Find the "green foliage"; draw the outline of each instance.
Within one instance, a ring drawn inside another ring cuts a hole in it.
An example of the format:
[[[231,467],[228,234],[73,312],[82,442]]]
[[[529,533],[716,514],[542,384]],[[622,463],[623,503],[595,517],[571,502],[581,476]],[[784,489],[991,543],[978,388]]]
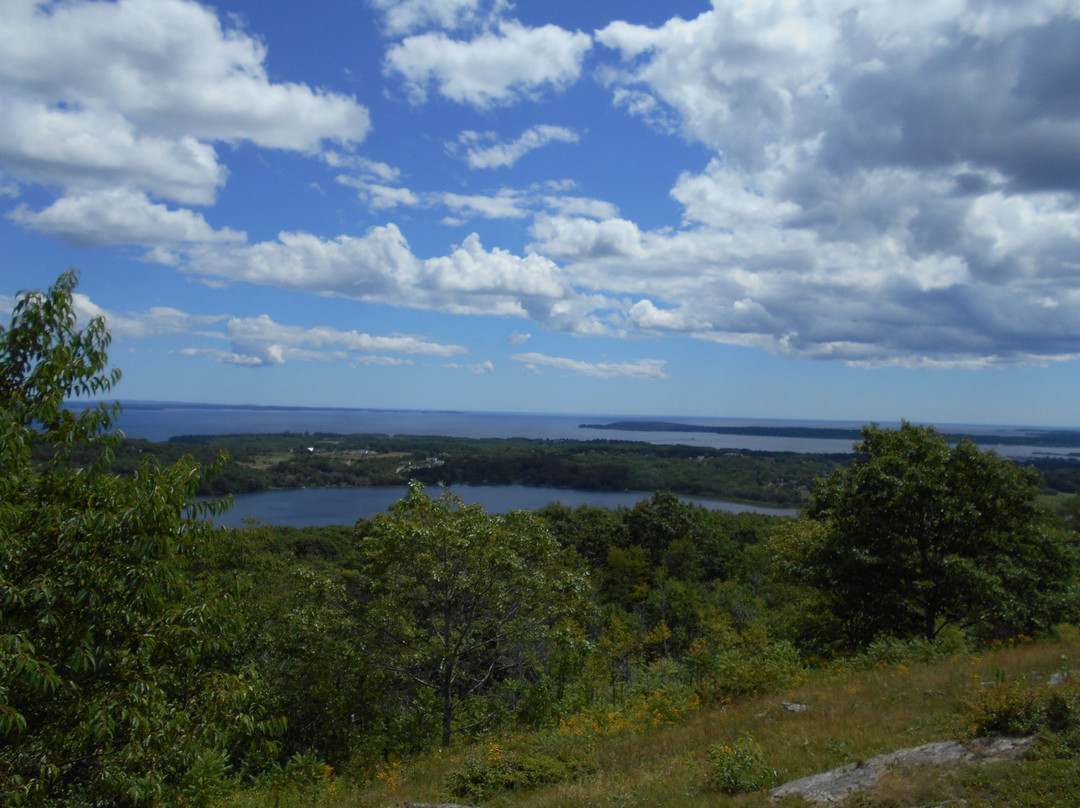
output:
[[[1076,539],[1041,525],[1034,503],[1040,488],[1038,473],[979,450],[967,439],[952,447],[933,429],[904,423],[898,431],[866,426],[856,462],[819,483],[810,515],[826,524],[827,534],[813,549],[806,566],[820,590],[829,594],[850,642],[863,647],[881,633],[904,637],[919,635],[931,641],[944,625],[957,624],[990,636],[1032,632],[1050,625],[1075,609]]]
[[[749,735],[743,735],[734,742],[716,745],[709,749],[706,761],[705,785],[709,789],[731,795],[756,791],[772,786],[777,782],[780,773],[766,764],[761,748]]]
[[[692,496],[704,496],[790,507],[802,506],[814,478],[845,464],[845,456],[764,452],[627,442],[508,439],[474,439],[433,436],[312,433],[271,435],[176,436],[166,443],[126,442],[118,453],[121,468],[130,468],[143,453],[155,454],[165,463],[185,453],[204,459],[226,449],[233,460],[201,493],[225,494],[279,488],[330,486],[399,485],[412,477],[430,484],[518,484],[592,490],[666,490]]]
[[[787,641],[771,639],[765,627],[759,623],[750,624],[741,632],[736,632],[726,621],[720,620],[689,651],[686,663],[694,675],[698,689],[705,701],[724,700],[778,690],[798,683],[805,673],[801,660],[795,648]]]
[[[949,801],[953,804],[969,806],[973,808],[1076,808],[1080,803],[1075,784],[1080,781],[1080,761],[1075,756],[1063,759],[1026,760],[1012,765],[965,767],[957,777],[958,787],[952,791],[959,799]]]
[[[282,803],[312,805],[321,797],[333,792],[335,785],[333,778],[333,768],[325,763],[314,753],[295,753],[282,764],[274,764],[258,780],[260,790],[272,798],[274,807]]]
[[[590,762],[580,751],[565,747],[552,754],[539,749],[506,752],[499,743],[493,743],[482,755],[475,754],[465,759],[459,768],[449,773],[445,782],[447,790],[453,797],[473,802],[485,800],[504,792],[516,792],[573,779],[591,768]]]
[[[610,545],[617,543],[622,527],[621,515],[610,509],[587,505],[582,505],[573,509],[560,503],[551,503],[536,512],[547,522],[549,527],[563,545],[574,549],[583,557],[591,569],[598,569],[604,565]]]
[[[363,602],[355,596],[356,574],[349,567],[353,560],[353,536],[350,527],[290,528],[258,526],[229,531],[201,569],[207,586],[232,592],[244,614],[246,631],[234,644],[235,654],[258,663],[262,699],[271,713],[286,718],[286,728],[280,739],[279,763],[296,755],[315,754],[324,762],[354,775],[375,759],[403,747],[390,744],[395,719],[386,712],[384,676],[369,663],[363,624]]]
[[[357,526],[362,584],[359,594],[367,608],[365,619],[372,632],[371,651],[376,664],[417,689],[411,701],[417,709],[441,715],[441,743],[448,746],[452,733],[484,724],[487,715],[474,701],[498,693],[496,685],[512,676],[543,667],[545,659],[579,637],[573,625],[585,612],[589,587],[575,555],[561,548],[542,520],[524,511],[495,516],[448,493],[436,499],[429,498],[422,483],[412,482],[407,497],[390,507],[390,512]],[[467,707],[473,712],[469,723],[454,722]]]
[[[253,701],[254,681],[229,665],[229,641],[238,627],[228,600],[194,587],[186,571],[215,537],[192,500],[209,470],[184,460],[164,469],[148,459],[129,477],[118,477],[108,469],[114,440],[107,435],[116,410],[100,405],[75,413],[64,407],[68,397],[106,394],[120,375],[107,369],[108,334],[100,317],[78,331],[71,302],[76,276],[68,272],[47,292],[22,295],[7,329],[0,328],[0,627],[0,789],[9,805],[150,805],[170,797],[191,800],[214,792],[229,773],[273,750],[269,738],[278,727]],[[81,467],[69,463],[71,453],[90,448],[95,461]]]
[[[994,735],[1017,736],[1032,734],[1042,728],[1045,722],[1043,695],[1037,689],[1020,684],[991,683],[981,688],[960,705],[960,719],[963,724],[963,731],[971,737],[980,737]]]
[[[336,576],[295,562],[284,569],[276,582],[279,587],[272,599],[257,594],[262,621],[251,648],[263,662],[260,671],[268,686],[267,699],[274,712],[287,718],[287,728],[281,739],[284,755],[317,752],[321,759],[336,766],[346,763],[361,744],[364,730],[370,729],[377,688],[373,671],[365,656],[358,620],[344,583]],[[266,568],[258,573],[261,586],[267,585]]]
[[[960,701],[958,713],[959,733],[962,737],[969,738],[997,735],[1010,736],[1025,736],[1045,731],[1053,733],[1068,733],[1080,723],[1080,689],[1074,683],[1051,687],[1044,684],[1025,681],[1010,682],[1000,681],[982,687]]]

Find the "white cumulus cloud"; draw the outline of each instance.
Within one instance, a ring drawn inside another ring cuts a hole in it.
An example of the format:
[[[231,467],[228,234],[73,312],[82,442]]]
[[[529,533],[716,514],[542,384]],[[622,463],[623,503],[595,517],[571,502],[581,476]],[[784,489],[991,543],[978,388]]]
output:
[[[5,175],[19,182],[63,189],[61,199],[41,212],[21,208],[15,218],[24,225],[83,244],[209,240],[232,240],[240,235],[227,229],[213,231],[198,214],[150,203],[148,196],[188,205],[211,205],[229,175],[219,156],[216,144],[248,142],[260,147],[316,154],[329,143],[350,146],[363,140],[370,129],[369,111],[351,96],[269,79],[265,67],[266,45],[235,25],[225,25],[213,9],[192,0],[118,0],[114,2],[75,2],[56,0],[7,0],[0,32],[0,165]],[[97,212],[100,236],[84,226],[93,220],[90,203],[109,198],[118,209]]]
[[[63,197],[41,211],[35,212],[22,204],[7,216],[25,227],[82,246],[129,244],[152,246],[196,242],[244,242],[247,234],[226,228],[216,230],[207,223],[202,215],[183,208],[172,210],[165,205],[151,202],[146,194],[121,188],[115,188]]]
[[[497,18],[510,7],[508,0],[370,0],[371,4],[382,13],[386,32],[390,36],[401,36],[426,28],[449,30],[470,26]]]
[[[198,329],[207,327],[225,320],[227,315],[195,315],[170,307],[154,307],[142,312],[114,312],[106,310],[93,302],[89,296],[76,292],[73,296],[73,304],[78,318],[83,324],[96,317],[102,317],[111,335],[118,338],[131,338],[136,339],[157,336],[190,333]]]
[[[390,48],[386,57],[385,70],[388,75],[399,76],[405,83],[406,92],[414,103],[424,103],[431,83],[447,99],[483,109],[510,104],[548,89],[557,91],[577,80],[581,72],[583,59],[592,44],[590,36],[579,31],[571,32],[554,25],[529,28],[516,21],[501,21],[495,30],[483,33],[470,40],[455,40],[440,32],[413,36]]]

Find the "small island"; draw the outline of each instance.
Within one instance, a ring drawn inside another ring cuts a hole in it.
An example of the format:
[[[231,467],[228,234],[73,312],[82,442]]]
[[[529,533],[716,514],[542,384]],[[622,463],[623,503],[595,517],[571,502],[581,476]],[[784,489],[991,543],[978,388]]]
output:
[[[730,426],[693,424],[664,421],[638,421],[634,420],[595,424],[580,424],[581,428],[586,429],[649,432],[703,433],[746,436],[859,441],[861,427],[822,427],[767,425],[734,425]],[[995,434],[957,433],[945,433],[946,439],[953,443],[966,437],[979,445],[1014,445],[1051,447],[1080,447],[1080,430],[1017,428],[1014,432]]]

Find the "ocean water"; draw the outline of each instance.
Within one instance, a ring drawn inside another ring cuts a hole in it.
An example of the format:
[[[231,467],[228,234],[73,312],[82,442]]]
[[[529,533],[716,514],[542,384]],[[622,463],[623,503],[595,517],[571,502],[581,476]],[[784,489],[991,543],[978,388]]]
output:
[[[522,438],[560,440],[623,440],[717,448],[816,453],[851,453],[853,441],[822,438],[788,437],[584,429],[581,425],[627,420],[652,420],[711,426],[861,427],[865,422],[707,418],[672,416],[648,417],[613,414],[546,414],[444,411],[221,406],[147,402],[125,402],[117,425],[128,437],[162,441],[178,435],[252,433],[311,432],[428,435],[471,438]],[[988,442],[982,445],[1008,457],[1049,456],[1076,456],[1077,448],[998,445]],[[939,430],[1009,436],[1025,430],[1019,427],[952,424],[940,424]]]

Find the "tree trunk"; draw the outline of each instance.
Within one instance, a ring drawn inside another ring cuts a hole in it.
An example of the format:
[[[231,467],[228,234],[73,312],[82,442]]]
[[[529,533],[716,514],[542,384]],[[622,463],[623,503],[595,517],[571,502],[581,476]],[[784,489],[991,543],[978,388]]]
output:
[[[446,747],[450,746],[451,736],[453,702],[452,698],[453,674],[453,666],[447,662],[444,672],[442,687],[443,704],[442,729],[442,733],[441,746]]]

